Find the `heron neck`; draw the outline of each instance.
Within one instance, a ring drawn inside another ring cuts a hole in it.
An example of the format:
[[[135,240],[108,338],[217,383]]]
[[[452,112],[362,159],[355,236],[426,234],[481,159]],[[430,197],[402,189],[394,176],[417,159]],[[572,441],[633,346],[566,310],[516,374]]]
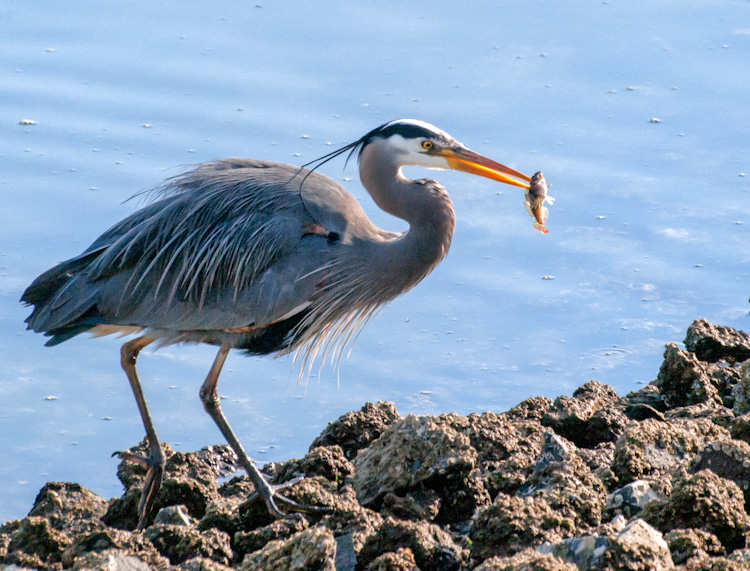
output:
[[[448,194],[440,184],[432,180],[410,180],[402,174],[401,167],[384,152],[379,152],[378,145],[370,144],[360,158],[360,175],[363,184],[379,207],[390,214],[408,222],[410,227],[408,231],[397,238],[382,244],[375,255],[378,262],[372,266],[389,275],[401,291],[411,288],[433,270],[448,252],[455,225],[455,214]]]

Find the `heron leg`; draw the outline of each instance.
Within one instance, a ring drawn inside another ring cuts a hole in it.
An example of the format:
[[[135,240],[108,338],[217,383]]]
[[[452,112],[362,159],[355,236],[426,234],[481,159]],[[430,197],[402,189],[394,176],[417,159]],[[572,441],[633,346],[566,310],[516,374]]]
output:
[[[125,343],[121,349],[121,365],[127,376],[136,400],[146,433],[148,448],[148,455],[144,457],[132,454],[128,451],[116,453],[123,460],[139,463],[148,469],[138,508],[139,518],[136,530],[144,529],[160,488],[166,463],[166,457],[159,442],[136,369],[136,363],[139,353],[144,347],[153,342],[153,338],[143,336]]]
[[[329,509],[303,505],[282,495],[279,491],[284,488],[299,480],[299,478],[292,482],[276,486],[270,484],[256,466],[254,462],[247,454],[229,424],[221,409],[217,389],[218,378],[228,353],[231,347],[227,345],[222,345],[200,390],[200,397],[206,411],[210,415],[237,456],[239,465],[246,471],[254,484],[257,492],[263,499],[270,514],[277,518],[286,518],[299,517],[294,514],[283,513],[279,508],[279,504],[292,512],[307,513],[321,512]]]

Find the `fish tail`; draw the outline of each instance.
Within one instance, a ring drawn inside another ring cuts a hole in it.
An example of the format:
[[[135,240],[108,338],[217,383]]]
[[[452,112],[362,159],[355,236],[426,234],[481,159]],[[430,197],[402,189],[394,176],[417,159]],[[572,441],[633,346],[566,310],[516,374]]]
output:
[[[544,234],[548,234],[548,231],[545,225],[535,221],[533,224],[533,227],[540,232]]]

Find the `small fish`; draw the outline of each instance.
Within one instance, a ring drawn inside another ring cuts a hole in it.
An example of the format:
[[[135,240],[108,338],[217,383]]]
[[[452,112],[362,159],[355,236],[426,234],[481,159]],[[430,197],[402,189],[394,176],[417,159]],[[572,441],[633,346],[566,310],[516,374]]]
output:
[[[524,205],[528,213],[535,219],[533,227],[544,234],[548,233],[545,223],[548,217],[548,210],[544,205],[545,201],[552,205],[555,199],[547,195],[548,186],[542,173],[537,171],[532,177],[530,185],[526,191]]]

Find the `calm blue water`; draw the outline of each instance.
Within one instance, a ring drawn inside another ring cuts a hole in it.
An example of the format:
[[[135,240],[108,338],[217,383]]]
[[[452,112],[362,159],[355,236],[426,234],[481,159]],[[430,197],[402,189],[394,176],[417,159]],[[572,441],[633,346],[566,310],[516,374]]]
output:
[[[26,310],[17,301],[26,285],[51,265],[78,254],[103,231],[137,207],[125,199],[177,172],[175,167],[223,156],[250,156],[302,164],[388,120],[413,116],[434,123],[476,150],[527,173],[543,170],[556,198],[545,237],[533,230],[519,190],[460,173],[430,172],[451,190],[459,222],[449,258],[415,290],[390,304],[365,330],[338,374],[328,366],[298,387],[290,359],[246,358],[231,354],[220,383],[226,413],[251,454],[261,462],[300,456],[326,423],[368,401],[393,400],[403,414],[505,410],[528,396],[565,394],[594,377],[624,394],[655,378],[666,342],[679,341],[696,317],[748,330],[750,194],[750,5],[747,1],[473,2],[263,2],[61,2],[28,0],[0,6],[0,335],[3,355],[0,370],[0,521],[25,515],[41,485],[48,480],[75,480],[107,497],[121,493],[111,453],[140,441],[142,428],[127,382],[119,367],[119,340],[80,337],[54,349],[43,348],[43,338],[25,331]],[[198,401],[197,391],[214,355],[214,348],[189,346],[145,353],[138,364],[160,437],[179,449],[193,450],[222,440]],[[376,210],[359,183],[355,167],[336,160],[322,169],[358,196],[375,222],[391,230],[405,227]]]

